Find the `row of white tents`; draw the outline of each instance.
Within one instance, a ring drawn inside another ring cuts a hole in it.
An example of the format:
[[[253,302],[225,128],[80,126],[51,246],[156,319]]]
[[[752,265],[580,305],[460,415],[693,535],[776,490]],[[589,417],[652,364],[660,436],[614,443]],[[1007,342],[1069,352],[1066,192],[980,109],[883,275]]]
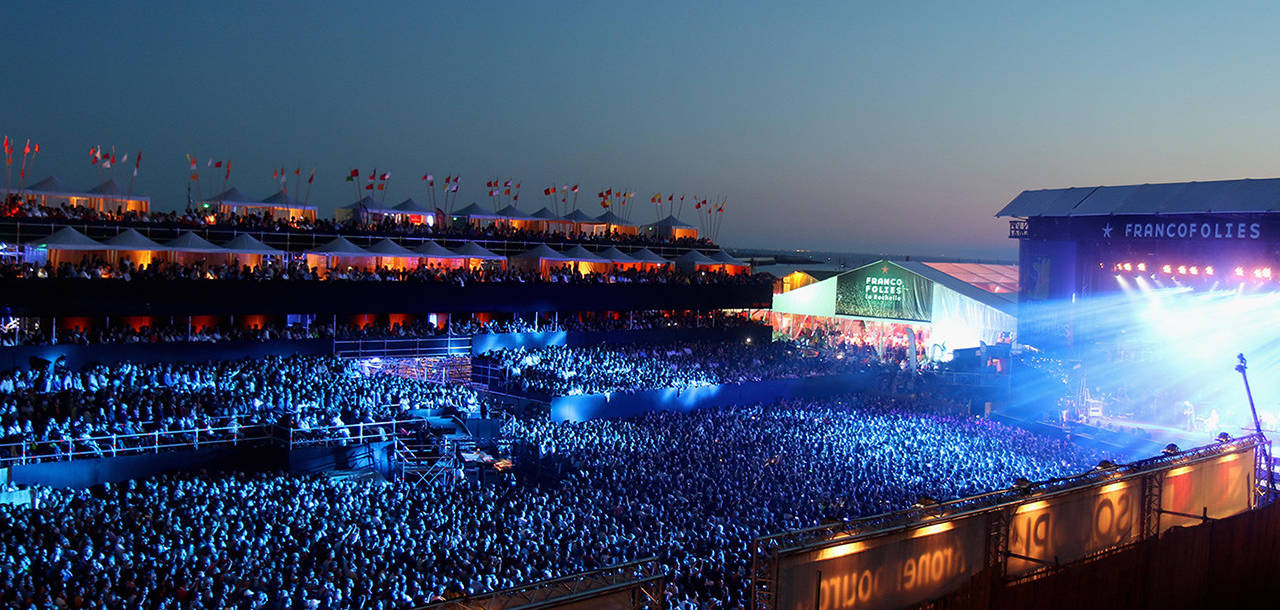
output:
[[[692,249],[673,260],[665,259],[645,247],[627,254],[614,245],[595,253],[578,244],[562,252],[544,244],[539,244],[524,252],[509,257],[497,254],[474,242],[468,242],[451,249],[430,240],[423,241],[411,249],[385,237],[367,247],[361,247],[340,236],[325,243],[302,251],[297,254],[346,259],[428,259],[478,262],[483,261],[533,260],[550,263],[577,263],[646,266],[674,265],[678,268],[722,268],[734,272],[746,271],[749,265],[721,250],[708,255]],[[93,239],[70,227],[63,227],[48,236],[22,244],[37,251],[172,252],[192,254],[239,254],[284,256],[286,252],[267,245],[247,233],[240,233],[224,244],[215,244],[189,230],[164,243],[157,242],[133,229],[128,229],[101,241]]]

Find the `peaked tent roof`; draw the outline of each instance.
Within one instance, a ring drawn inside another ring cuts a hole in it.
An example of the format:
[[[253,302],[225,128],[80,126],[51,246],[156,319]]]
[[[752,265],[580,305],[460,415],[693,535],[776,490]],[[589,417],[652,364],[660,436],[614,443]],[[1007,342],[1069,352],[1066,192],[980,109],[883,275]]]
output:
[[[543,260],[563,261],[572,260],[578,260],[567,256],[557,251],[545,244],[541,244],[529,250],[515,256],[515,258],[533,258]]]
[[[425,207],[420,204],[410,197],[402,202],[396,205],[393,209],[399,212],[406,213],[434,214],[434,210]]]
[[[176,238],[165,243],[166,247],[172,250],[190,252],[225,252],[223,248],[212,243],[190,231],[186,231]]]
[[[45,247],[50,249],[69,250],[97,250],[108,249],[103,244],[86,236],[70,227],[62,227],[48,236],[34,240],[28,241],[25,245],[36,247]]]
[[[495,214],[505,218],[517,220],[536,220],[533,216],[525,213],[517,208],[513,205],[509,205],[499,210]]]
[[[564,216],[563,219],[577,223],[592,224],[603,224],[598,220],[588,215],[581,210],[576,210]]]
[[[357,201],[340,207],[337,209],[347,209],[354,210],[362,206],[367,210],[379,210],[383,209],[382,203],[367,195]]]
[[[163,246],[138,232],[135,229],[129,228],[102,242],[111,249],[118,250],[148,250],[153,251],[164,250],[168,250],[167,246]]]
[[[1248,213],[1280,211],[1280,178],[1169,183],[1115,186],[1076,187],[1067,188],[1023,191],[997,213],[997,217],[1034,217],[1038,216],[1061,217],[1090,215],[1141,214]]]
[[[436,242],[432,240],[428,240],[423,242],[420,246],[411,250],[418,255],[429,258],[454,259],[464,259],[469,257],[450,250],[441,246]]]
[[[674,262],[681,263],[699,265],[711,265],[724,264],[709,257],[696,250],[691,250],[676,258]]]
[[[265,244],[247,233],[239,233],[232,239],[221,245],[226,251],[234,253],[257,254],[275,254],[282,251]]]
[[[258,203],[249,198],[233,186],[206,200],[210,202],[229,203],[244,203],[253,204]]]
[[[545,221],[566,221],[563,217],[557,215],[547,207],[544,207],[529,215],[533,218]]]
[[[345,238],[340,236],[319,246],[306,250],[306,253],[331,255],[336,256],[374,256],[366,250],[357,246]]]
[[[75,194],[68,190],[65,186],[56,176],[50,175],[39,181],[28,186],[23,190],[30,193],[68,195]]]
[[[467,258],[479,259],[504,260],[506,257],[494,253],[480,246],[474,242],[468,242],[453,250],[456,254],[461,255]]]
[[[646,247],[635,251],[630,254],[635,260],[646,263],[661,264],[671,264],[671,261],[656,254]]]
[[[133,199],[143,200],[149,198],[145,196],[136,194],[128,194],[113,179],[109,179],[87,191],[87,194],[109,198],[116,197],[126,197]]]
[[[637,225],[616,215],[611,209],[596,218],[597,221],[605,224],[623,226],[637,226]]]
[[[709,255],[709,258],[728,265],[736,266],[749,267],[749,264],[730,255],[725,250],[720,250]]]
[[[563,253],[566,257],[579,261],[602,263],[612,262],[607,258],[603,257],[587,250],[582,245],[577,245]]]
[[[480,206],[479,203],[472,203],[461,210],[454,211],[450,216],[468,216],[485,217],[485,219],[497,219],[498,215],[491,212]]]
[[[316,207],[308,205],[304,203],[282,190],[275,193],[262,200],[261,203],[295,208],[308,209],[316,209]]]
[[[636,258],[623,252],[614,246],[610,247],[598,253],[598,255],[614,263],[621,264],[629,264],[641,262]]]
[[[367,252],[380,256],[389,257],[417,258],[418,255],[388,238],[384,238],[366,249]]]
[[[676,218],[672,215],[668,215],[668,216],[651,224],[644,225],[644,228],[687,228],[692,229],[694,227]]]

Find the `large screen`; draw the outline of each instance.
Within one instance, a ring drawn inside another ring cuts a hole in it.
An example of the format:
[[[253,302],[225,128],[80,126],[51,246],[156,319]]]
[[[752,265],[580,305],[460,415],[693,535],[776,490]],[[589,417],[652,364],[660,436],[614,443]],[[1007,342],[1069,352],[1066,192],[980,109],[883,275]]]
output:
[[[777,608],[791,610],[829,610],[859,608],[898,608],[933,599],[960,585],[983,567],[985,520],[980,517],[969,517],[865,539],[853,539],[824,548],[779,556],[779,582],[786,584],[779,588]]]
[[[835,313],[845,315],[929,322],[931,318],[933,282],[888,262],[861,268],[838,276],[837,280]]]

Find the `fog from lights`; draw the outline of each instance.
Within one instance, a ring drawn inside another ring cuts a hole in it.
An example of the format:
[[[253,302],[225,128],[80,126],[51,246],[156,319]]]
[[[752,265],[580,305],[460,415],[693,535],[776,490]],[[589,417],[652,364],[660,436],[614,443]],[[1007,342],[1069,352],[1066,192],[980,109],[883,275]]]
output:
[[[1196,418],[1206,419],[1216,410],[1224,429],[1253,425],[1239,376],[1232,369],[1236,354],[1243,352],[1250,358],[1250,380],[1264,426],[1274,429],[1280,419],[1280,327],[1273,323],[1274,313],[1280,306],[1280,292],[1269,282],[1204,283],[1195,290],[1187,286],[1167,287],[1145,277],[1117,277],[1118,291],[1070,302],[1025,303],[1018,309],[1022,328],[1061,328],[1064,320],[1073,320],[1071,348],[1037,344],[1034,337],[1019,337],[1036,348],[1082,363],[1082,379],[1060,381],[1048,380],[1019,389],[1018,408],[1054,410],[1058,396],[1076,394],[1082,382],[1094,396],[1114,396],[1121,387],[1136,405],[1153,405],[1157,415],[1176,418],[1184,401],[1194,403]]]

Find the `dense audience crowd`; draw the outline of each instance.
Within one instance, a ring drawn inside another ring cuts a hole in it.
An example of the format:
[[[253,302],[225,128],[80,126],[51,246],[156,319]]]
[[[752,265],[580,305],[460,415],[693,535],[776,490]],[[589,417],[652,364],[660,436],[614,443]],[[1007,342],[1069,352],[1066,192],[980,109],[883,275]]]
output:
[[[723,328],[762,325],[759,321],[738,313],[712,312],[670,312],[652,311],[616,316],[540,316],[537,321],[520,317],[482,321],[475,318],[452,319],[446,324],[433,323],[428,317],[407,318],[393,323],[388,320],[361,324],[342,323],[335,326],[328,322],[254,324],[247,327],[235,327],[204,324],[187,328],[180,326],[120,325],[87,328],[77,325],[55,331],[35,325],[13,324],[11,329],[0,329],[0,346],[65,344],[71,345],[170,343],[215,343],[233,341],[255,341],[325,339],[353,340],[406,339],[449,336],[463,337],[484,334],[547,332],[560,331],[590,332],[676,328],[719,327]]]
[[[708,410],[685,414],[657,413],[630,420],[555,425],[543,419],[513,420],[505,431],[523,446],[516,475],[495,487],[400,482],[389,484],[274,474],[176,475],[80,491],[44,490],[31,508],[0,507],[0,604],[10,607],[303,608],[408,608],[445,596],[493,590],[656,555],[670,576],[666,597],[673,608],[747,608],[749,591],[749,545],[754,536],[909,507],[922,495],[946,499],[1010,486],[1017,478],[1042,479],[1085,471],[1101,457],[1071,444],[986,420],[947,414],[947,405],[862,397]]]
[[[189,263],[165,262],[138,264],[127,258],[113,263],[98,257],[87,257],[78,263],[64,262],[60,264],[10,263],[0,264],[0,279],[109,279],[126,281],[141,280],[302,281],[399,282],[439,283],[460,287],[477,283],[515,283],[534,284],[557,283],[580,284],[645,283],[698,286],[705,285],[767,285],[773,280],[765,274],[750,275],[711,271],[685,272],[670,267],[649,269],[614,269],[607,272],[584,272],[567,265],[542,273],[536,270],[497,267],[451,268],[428,264],[409,269],[397,269],[383,266],[371,267],[343,266],[322,270],[298,261],[284,261],[265,258],[255,266],[218,264],[202,261]]]
[[[187,229],[213,228],[236,231],[302,234],[383,236],[390,237],[421,237],[439,239],[502,240],[564,244],[643,246],[677,246],[699,248],[715,248],[715,244],[707,238],[676,238],[660,235],[634,235],[613,231],[583,231],[539,230],[515,227],[506,222],[481,226],[463,222],[431,224],[415,224],[405,219],[386,217],[375,219],[353,218],[341,221],[324,218],[314,220],[298,217],[280,218],[254,213],[245,214],[212,212],[207,209],[143,213],[135,211],[100,211],[80,206],[43,206],[34,201],[12,196],[0,208],[0,217],[73,221],[78,225],[93,224],[107,226],[134,227],[157,226]]]
[[[94,454],[166,441],[176,443],[196,437],[205,440],[236,438],[252,427],[281,425],[295,431],[294,438],[353,436],[352,429],[401,418],[411,409],[434,408],[470,412],[479,410],[479,395],[465,386],[447,386],[397,375],[363,370],[356,361],[329,357],[295,356],[198,363],[120,363],[73,370],[58,366],[0,372],[0,428],[7,457],[82,452]]]
[[[575,347],[558,346],[529,349],[521,348],[494,350],[476,359],[481,366],[496,369],[500,388],[508,392],[543,397],[635,391],[659,388],[689,388],[708,385],[827,375],[863,370],[867,365],[866,361],[815,352],[806,354],[792,345],[780,342],[761,345],[730,343],[691,343],[654,345]]]

